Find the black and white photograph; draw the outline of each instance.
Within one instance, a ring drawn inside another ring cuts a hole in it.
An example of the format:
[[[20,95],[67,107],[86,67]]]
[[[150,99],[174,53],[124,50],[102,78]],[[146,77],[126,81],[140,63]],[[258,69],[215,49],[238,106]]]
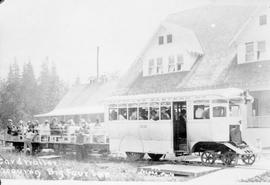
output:
[[[0,185],[12,185],[33,184],[37,185],[70,184],[163,184],[203,185],[236,184],[246,185],[270,183],[270,0],[54,0],[0,0]]]

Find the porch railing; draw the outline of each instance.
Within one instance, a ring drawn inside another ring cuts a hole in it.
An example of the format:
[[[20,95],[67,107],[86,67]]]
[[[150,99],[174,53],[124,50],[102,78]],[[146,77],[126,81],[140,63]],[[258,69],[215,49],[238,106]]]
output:
[[[270,115],[266,115],[268,116],[253,116],[248,118],[248,120],[247,124],[248,128],[270,128]]]

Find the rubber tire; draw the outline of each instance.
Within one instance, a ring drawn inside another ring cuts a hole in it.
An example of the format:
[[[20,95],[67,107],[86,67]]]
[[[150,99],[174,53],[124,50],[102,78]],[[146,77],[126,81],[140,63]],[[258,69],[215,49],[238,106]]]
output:
[[[160,159],[163,155],[164,154],[158,154],[148,153],[148,155],[151,159],[153,161],[159,161]]]

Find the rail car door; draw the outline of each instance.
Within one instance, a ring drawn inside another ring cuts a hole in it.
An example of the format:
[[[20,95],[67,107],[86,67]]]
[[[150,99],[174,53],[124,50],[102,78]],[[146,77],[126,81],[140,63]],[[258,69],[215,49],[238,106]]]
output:
[[[174,145],[174,149],[175,153],[182,153],[187,151],[187,141],[186,116],[186,102],[184,101],[181,101],[177,102],[173,102],[173,125]]]

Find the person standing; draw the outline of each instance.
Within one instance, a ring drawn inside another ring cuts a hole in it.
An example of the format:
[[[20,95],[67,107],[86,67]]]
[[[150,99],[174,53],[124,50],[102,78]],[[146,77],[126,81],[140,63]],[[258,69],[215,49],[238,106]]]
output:
[[[28,147],[30,151],[30,155],[34,154],[33,153],[33,148],[32,143],[37,135],[39,135],[35,132],[34,127],[35,126],[30,126],[28,131],[26,132],[24,142],[24,152],[26,155],[27,151],[27,149]]]

